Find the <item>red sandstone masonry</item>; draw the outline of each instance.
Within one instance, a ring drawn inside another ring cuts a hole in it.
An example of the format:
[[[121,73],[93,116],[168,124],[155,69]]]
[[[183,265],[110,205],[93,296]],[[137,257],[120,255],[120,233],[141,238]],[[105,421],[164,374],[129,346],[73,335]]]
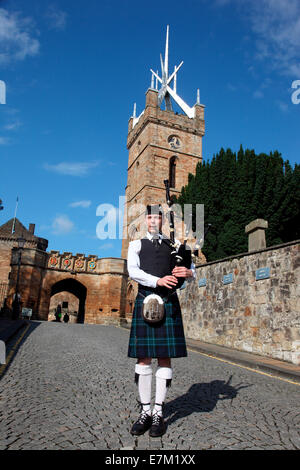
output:
[[[133,120],[130,118],[127,145],[129,151],[128,164],[128,176],[126,190],[125,220],[123,233],[122,258],[127,258],[128,242],[128,228],[130,224],[138,222],[141,218],[138,212],[130,216],[135,205],[141,204],[146,205],[152,203],[165,203],[165,189],[163,181],[169,178],[169,162],[172,157],[176,157],[176,187],[171,189],[171,195],[180,193],[182,187],[188,183],[188,173],[195,173],[197,163],[202,161],[202,138],[205,132],[204,113],[204,107],[200,105],[195,107],[196,111],[195,119],[191,119],[184,115],[162,110],[157,106],[157,91],[149,89],[146,94],[146,107],[144,113],[133,129]],[[168,140],[171,135],[176,135],[180,140],[181,144],[179,148],[171,148]]]

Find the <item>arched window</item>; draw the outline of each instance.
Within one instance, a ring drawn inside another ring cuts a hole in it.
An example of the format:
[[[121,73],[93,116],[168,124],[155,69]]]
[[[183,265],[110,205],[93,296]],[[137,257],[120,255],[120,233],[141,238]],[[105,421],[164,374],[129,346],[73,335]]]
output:
[[[176,156],[171,157],[171,158],[169,162],[169,182],[170,188],[175,188],[176,184]]]

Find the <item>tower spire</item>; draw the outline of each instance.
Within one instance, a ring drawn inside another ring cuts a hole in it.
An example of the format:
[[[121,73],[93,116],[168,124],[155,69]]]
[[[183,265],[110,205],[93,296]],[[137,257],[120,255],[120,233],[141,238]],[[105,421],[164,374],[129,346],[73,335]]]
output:
[[[183,60],[179,65],[180,66],[175,66],[173,73],[169,76],[169,71],[168,73],[169,65],[169,25],[167,25],[166,39],[165,48],[165,56],[163,62],[162,54],[160,54],[161,68],[162,72],[161,77],[151,69],[152,75],[161,85],[160,89],[158,91],[158,106],[162,106],[161,105],[164,99],[165,101],[167,110],[172,112],[172,98],[190,119],[195,116],[195,109],[188,106],[179,96],[176,89],[177,85],[177,73],[183,64]],[[173,89],[171,89],[169,85],[170,85],[174,78]]]
[[[18,202],[19,200],[17,195],[16,202],[14,217],[12,226],[12,230],[11,233],[13,234],[15,231],[16,215],[17,214]]]
[[[166,79],[168,76],[168,64],[169,46],[169,25],[167,25],[166,41],[165,50],[165,58],[164,65]]]

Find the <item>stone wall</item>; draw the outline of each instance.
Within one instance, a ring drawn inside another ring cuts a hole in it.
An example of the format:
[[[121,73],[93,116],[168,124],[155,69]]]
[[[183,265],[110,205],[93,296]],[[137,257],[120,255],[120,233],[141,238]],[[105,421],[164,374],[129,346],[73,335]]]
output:
[[[300,240],[268,248],[254,252],[241,254],[226,259],[197,266],[197,279],[193,282],[186,282],[186,286],[179,291],[179,296],[181,304],[186,334],[188,338],[199,340],[290,362],[300,366]],[[269,268],[269,277],[256,279],[256,274],[261,277],[266,273],[264,268]]]
[[[17,219],[11,219],[4,224],[0,226],[0,283],[8,283],[9,281],[11,254],[12,249],[18,247],[18,241],[19,237],[25,238],[25,248],[33,248],[46,249],[48,245],[48,241],[40,237],[34,236],[34,230],[35,224],[29,224],[29,230]]]
[[[9,279],[10,265],[11,251],[13,247],[17,245],[17,243],[13,241],[8,241],[0,239],[0,283],[8,283]]]

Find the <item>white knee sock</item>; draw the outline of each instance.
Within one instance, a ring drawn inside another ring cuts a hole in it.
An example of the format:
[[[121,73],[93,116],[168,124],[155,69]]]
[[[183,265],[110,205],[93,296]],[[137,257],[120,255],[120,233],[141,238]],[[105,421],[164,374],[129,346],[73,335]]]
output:
[[[151,394],[152,372],[152,365],[144,365],[136,364],[135,368],[136,380],[138,384],[138,389],[141,403],[143,404],[143,409],[147,414],[151,415],[151,408],[150,404],[151,400]]]
[[[157,413],[158,415],[162,416],[162,405],[164,402],[166,395],[167,391],[167,387],[170,385],[172,377],[172,368],[164,367],[158,367],[158,368],[156,372],[156,386],[155,405],[153,411],[153,413]]]

